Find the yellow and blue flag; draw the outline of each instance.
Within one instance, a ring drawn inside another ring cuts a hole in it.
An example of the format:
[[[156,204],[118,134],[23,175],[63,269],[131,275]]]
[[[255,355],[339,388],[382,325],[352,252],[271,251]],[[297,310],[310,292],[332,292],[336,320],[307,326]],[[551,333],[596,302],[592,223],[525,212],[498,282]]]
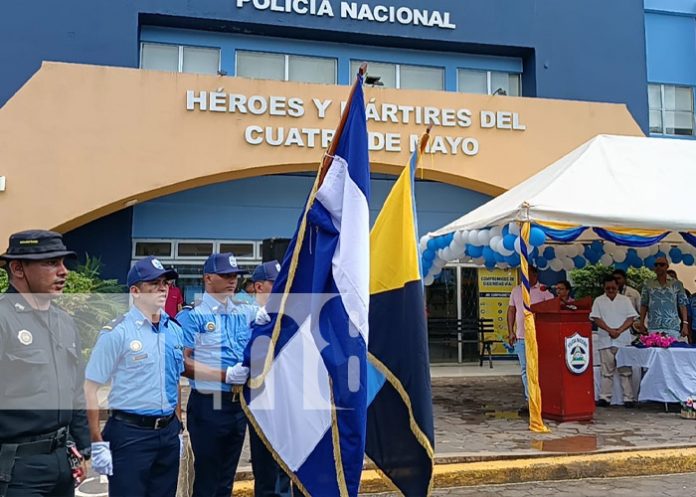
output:
[[[406,496],[422,497],[430,494],[433,474],[434,438],[430,374],[424,292],[418,253],[416,210],[414,191],[415,172],[421,159],[422,151],[427,140],[427,133],[389,194],[370,234],[370,301],[369,318],[370,336],[368,348],[368,399],[366,453],[389,480]]]

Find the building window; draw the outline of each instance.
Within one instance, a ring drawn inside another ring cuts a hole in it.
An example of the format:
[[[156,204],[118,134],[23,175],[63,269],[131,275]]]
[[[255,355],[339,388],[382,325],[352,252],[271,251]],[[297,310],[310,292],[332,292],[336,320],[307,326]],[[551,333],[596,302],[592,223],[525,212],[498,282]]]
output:
[[[383,87],[388,88],[434,90],[443,91],[445,88],[445,71],[443,67],[435,67],[372,62],[368,62],[367,75],[372,76],[379,76],[379,80]],[[351,60],[351,76],[357,74],[362,61]]]
[[[220,68],[220,49],[214,48],[199,47],[153,43],[142,43],[140,67],[144,69],[174,72],[183,72],[203,74],[217,74]]]
[[[255,259],[257,256],[255,249],[257,244],[254,242],[221,242],[219,248],[219,253],[231,253],[238,259]]]
[[[314,57],[259,52],[241,51],[237,50],[236,75],[240,77],[286,81],[328,84],[336,84],[337,78],[337,60],[332,58]]]
[[[692,136],[694,132],[694,115],[693,92],[692,87],[656,84],[649,84],[649,124],[651,133],[671,135]]]
[[[168,258],[172,257],[172,243],[167,241],[136,241],[134,249],[134,257],[140,257],[153,256],[157,257]]]
[[[213,242],[179,242],[177,245],[177,257],[207,257],[213,253]]]
[[[513,96],[519,96],[521,93],[521,78],[519,73],[512,73],[497,71],[476,70],[468,69],[458,69],[458,91],[466,93],[489,94],[487,95],[498,94]]]

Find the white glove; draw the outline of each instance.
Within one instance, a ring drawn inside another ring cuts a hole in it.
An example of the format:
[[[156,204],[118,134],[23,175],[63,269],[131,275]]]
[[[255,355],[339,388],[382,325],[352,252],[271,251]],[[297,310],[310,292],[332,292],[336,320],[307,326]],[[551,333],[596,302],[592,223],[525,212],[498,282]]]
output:
[[[98,474],[112,476],[113,474],[113,465],[109,442],[93,442],[91,445],[91,466]]]
[[[180,459],[182,459],[184,458],[185,450],[184,438],[183,433],[181,433],[177,436],[179,437],[180,447],[179,456],[180,454]]]
[[[238,363],[233,366],[227,368],[226,373],[226,378],[225,382],[228,384],[241,385],[245,384],[249,376],[249,368],[245,367],[240,363]]]
[[[264,325],[270,322],[272,320],[271,319],[265,308],[266,307],[260,307],[257,312],[255,320],[255,324],[258,325]]]

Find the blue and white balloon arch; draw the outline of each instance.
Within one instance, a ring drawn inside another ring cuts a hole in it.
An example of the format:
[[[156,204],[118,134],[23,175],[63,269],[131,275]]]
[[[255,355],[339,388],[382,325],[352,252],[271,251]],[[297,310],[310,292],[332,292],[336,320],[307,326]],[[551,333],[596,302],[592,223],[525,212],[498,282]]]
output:
[[[529,243],[531,247],[530,262],[541,270],[566,271],[584,267],[588,264],[600,264],[622,269],[646,267],[653,267],[657,257],[665,257],[674,264],[681,263],[688,266],[694,265],[696,261],[696,236],[682,233],[685,243],[675,244],[660,242],[665,236],[641,239],[634,237],[629,240],[615,236],[603,229],[600,234],[610,240],[575,241],[555,243],[540,226],[533,226],[530,231]],[[430,286],[448,262],[458,260],[489,268],[514,268],[520,266],[520,226],[515,222],[502,227],[498,226],[479,230],[462,230],[434,237],[426,236],[422,237],[419,245],[424,283]],[[577,237],[581,232],[572,235]]]

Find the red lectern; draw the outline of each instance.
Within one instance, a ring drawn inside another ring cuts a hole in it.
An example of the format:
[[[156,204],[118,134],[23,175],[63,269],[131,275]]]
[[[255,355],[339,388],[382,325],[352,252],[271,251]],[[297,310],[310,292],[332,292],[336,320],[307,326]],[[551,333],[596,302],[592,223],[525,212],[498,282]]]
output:
[[[542,397],[542,417],[559,421],[570,421],[591,420],[595,411],[593,370],[592,363],[592,330],[589,318],[592,302],[590,298],[582,299],[572,303],[575,308],[563,306],[558,298],[531,306],[535,316],[538,347],[539,371],[539,381]]]

